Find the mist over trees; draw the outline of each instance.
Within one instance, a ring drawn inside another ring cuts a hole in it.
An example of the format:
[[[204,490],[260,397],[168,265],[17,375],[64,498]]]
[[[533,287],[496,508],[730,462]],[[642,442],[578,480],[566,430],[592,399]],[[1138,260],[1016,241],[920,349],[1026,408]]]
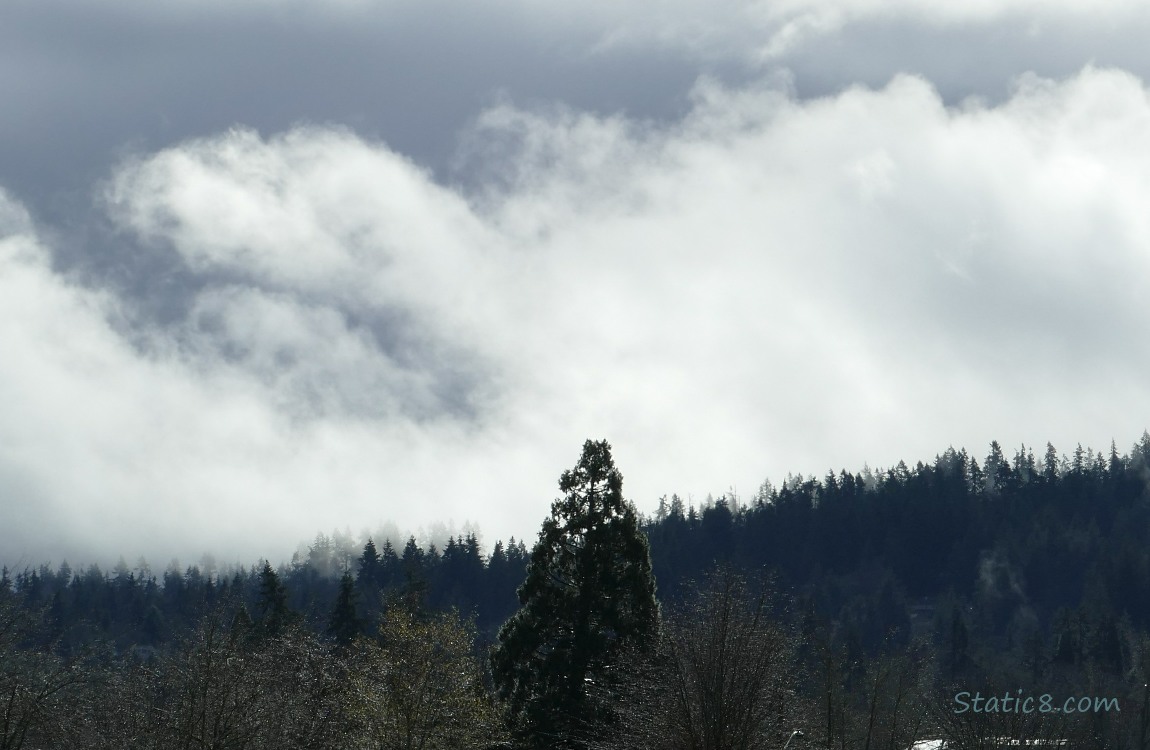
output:
[[[946,737],[954,747],[991,747],[1002,738],[1069,741],[1077,747],[1143,748],[1150,738],[1150,449],[1150,433],[1127,451],[1004,449],[995,441],[982,461],[951,447],[928,462],[767,482],[751,497],[662,498],[649,518],[622,499],[622,479],[605,442],[587,441],[532,549],[513,539],[484,550],[472,532],[437,546],[370,540],[359,550],[320,534],[307,553],[278,568],[263,560],[247,569],[192,566],[155,573],[146,563],[73,569],[66,563],[0,573],[0,748],[391,747],[766,748],[905,748],[921,737]],[[957,711],[954,695],[1113,697],[1120,708],[1069,715]]]

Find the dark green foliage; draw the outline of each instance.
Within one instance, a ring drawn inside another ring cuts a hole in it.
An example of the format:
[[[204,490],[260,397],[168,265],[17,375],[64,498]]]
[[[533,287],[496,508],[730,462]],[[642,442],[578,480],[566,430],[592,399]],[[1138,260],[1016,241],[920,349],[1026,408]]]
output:
[[[192,665],[175,657],[201,634],[205,615],[227,602],[226,630],[253,669],[283,641],[339,622],[346,642],[353,614],[377,621],[384,600],[418,600],[426,617],[451,606],[474,618],[481,644],[524,603],[519,632],[499,648],[531,655],[504,692],[523,726],[572,736],[613,720],[615,687],[623,611],[586,593],[631,586],[615,558],[585,552],[609,539],[631,539],[624,547],[636,552],[645,535],[663,600],[672,606],[692,591],[682,582],[698,577],[718,559],[742,571],[766,567],[776,571],[782,588],[801,597],[807,694],[824,698],[811,725],[839,744],[868,736],[869,711],[897,693],[898,660],[926,641],[934,654],[937,686],[1035,686],[1069,695],[1088,691],[1122,697],[1122,720],[1146,720],[1143,735],[1112,720],[1091,723],[1092,746],[1140,747],[1138,736],[1150,736],[1150,700],[1141,685],[1150,681],[1150,492],[1149,433],[1127,454],[1081,448],[1061,457],[1051,444],[1043,451],[992,444],[982,466],[964,450],[949,448],[929,462],[898,462],[892,469],[830,472],[822,479],[793,475],[776,487],[766,482],[746,504],[732,494],[697,502],[671,495],[650,521],[642,522],[618,495],[614,468],[593,443],[576,470],[563,474],[563,492],[531,556],[522,542],[496,543],[486,561],[475,536],[457,536],[439,550],[408,540],[399,556],[389,541],[354,551],[345,535],[321,536],[289,565],[219,571],[212,561],[185,567],[175,561],[157,575],[141,560],[136,566],[46,565],[0,575],[0,598],[19,602],[36,620],[7,657],[9,688],[26,674],[57,675],[96,652],[108,656],[95,678],[68,685],[47,713],[81,721],[70,713],[80,688],[148,705],[162,684],[140,677],[154,665]],[[105,712],[85,718],[92,732],[144,731],[154,720]],[[49,726],[37,718],[36,747],[82,747],[46,733]],[[541,611],[568,612],[566,624],[548,631]],[[592,530],[591,510],[614,518],[610,532]],[[358,573],[350,595],[340,572]],[[515,596],[532,558],[532,581]],[[148,747],[115,742],[87,747]],[[584,670],[582,684],[566,676]],[[607,656],[585,656],[599,647]]]
[[[520,609],[501,629],[491,659],[494,679],[500,696],[507,701],[510,720],[520,738],[538,748],[575,747],[613,719],[614,713],[609,701],[589,695],[588,686],[610,680],[620,657],[629,650],[653,647],[658,631],[658,612],[647,541],[639,529],[635,510],[622,498],[622,481],[606,442],[586,441],[577,467],[563,474],[558,485],[564,496],[555,501],[532,552],[525,583],[519,590]]]
[[[426,552],[420,549],[414,537],[410,537],[405,545],[403,553],[399,561],[402,577],[400,581],[399,592],[405,607],[414,612],[422,611],[427,605],[430,573],[439,567],[439,554],[434,545],[430,545]]]
[[[357,579],[364,588],[379,588],[382,584],[383,562],[372,539],[368,538],[358,563],[358,570]]]
[[[279,634],[293,619],[293,614],[287,605],[287,593],[277,574],[266,560],[260,573],[260,586],[258,608],[260,617],[258,625],[263,634],[269,637],[273,637]]]
[[[339,592],[329,620],[328,629],[340,647],[349,647],[362,630],[362,623],[356,610],[357,596],[353,578],[349,572],[345,572],[341,578]]]
[[[777,570],[783,586],[811,594],[822,617],[853,623],[866,650],[881,649],[890,628],[906,629],[906,607],[923,606],[950,594],[963,603],[973,656],[980,648],[1022,649],[1022,640],[1038,633],[1052,657],[1055,613],[1087,607],[1121,626],[1099,625],[1096,645],[1086,649],[1104,671],[1129,670],[1129,635],[1150,629],[1150,556],[1143,531],[1150,526],[1150,439],[1148,435],[1128,452],[1080,450],[1061,458],[1051,444],[1032,462],[1035,451],[1020,446],[1007,456],[992,445],[987,457],[995,483],[966,451],[949,448],[933,460],[879,471],[829,473],[821,480],[793,475],[777,488],[766,483],[747,504],[730,495],[696,505],[674,495],[665,501],[661,521],[643,524],[662,596],[672,602],[680,593],[680,581],[700,575],[714,560],[724,559],[741,568],[765,566]],[[137,646],[161,647],[187,634],[205,610],[229,594],[242,600],[254,619],[271,627],[288,610],[314,630],[326,629],[337,595],[344,548],[319,534],[305,559],[273,571],[270,565],[221,573],[173,562],[157,575],[141,560],[131,569],[122,561],[106,572],[93,566],[45,565],[8,574],[6,587],[47,612],[40,643],[58,642],[65,655],[102,639],[121,651]],[[408,540],[401,558],[388,541],[351,556],[360,615],[375,622],[386,594],[406,587],[433,609],[451,606],[475,615],[480,636],[489,640],[519,605],[514,592],[526,575],[527,549],[519,542],[497,544],[485,562],[474,537],[455,538],[439,553]],[[888,578],[897,592],[881,606],[872,599]],[[329,569],[327,578],[313,565]]]

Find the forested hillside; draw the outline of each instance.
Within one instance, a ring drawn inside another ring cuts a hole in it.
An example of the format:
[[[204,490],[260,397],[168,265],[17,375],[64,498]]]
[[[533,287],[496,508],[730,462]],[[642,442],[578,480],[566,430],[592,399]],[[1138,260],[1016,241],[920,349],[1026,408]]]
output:
[[[635,521],[649,546],[652,574],[670,632],[691,633],[689,613],[711,601],[698,585],[719,566],[742,582],[726,592],[771,589],[771,631],[788,644],[770,658],[793,658],[795,680],[787,722],[804,722],[829,745],[864,731],[857,718],[871,702],[867,738],[878,732],[875,715],[897,724],[910,699],[887,705],[890,684],[920,697],[945,694],[945,686],[1120,696],[1128,719],[1147,719],[1144,690],[1150,650],[1150,433],[1125,454],[1077,448],[1067,456],[1049,445],[1038,455],[1024,445],[1008,456],[996,442],[982,461],[951,447],[929,462],[815,477],[791,476],[776,487],[767,481],[751,499],[730,494],[693,504],[677,496],[660,499],[653,515]],[[107,574],[95,566],[73,571],[66,563],[3,573],[0,588],[6,626],[0,686],[29,700],[28,728],[40,725],[53,696],[93,684],[108,685],[152,664],[183,664],[184,675],[208,655],[264,654],[264,678],[293,659],[325,672],[315,685],[366,685],[371,679],[354,670],[372,655],[366,643],[401,643],[441,637],[455,643],[455,657],[479,666],[522,601],[516,597],[534,555],[523,541],[497,542],[488,553],[473,534],[453,539],[442,549],[369,541],[354,554],[320,534],[307,555],[277,569],[263,561],[244,570],[205,571],[196,566],[154,574],[142,560],[133,570],[123,563]],[[922,708],[914,733],[941,731],[951,716]],[[1127,737],[1133,729],[1096,716],[1091,726],[1098,737]],[[38,699],[19,678],[40,669],[50,690]],[[534,552],[566,544],[556,526]],[[304,705],[330,699],[353,712],[333,691],[327,698],[297,695]],[[341,658],[325,667],[308,653]],[[354,648],[368,648],[358,660],[344,661]],[[10,732],[0,748],[21,747]],[[476,686],[490,678],[476,665]],[[319,718],[306,731],[327,732]]]

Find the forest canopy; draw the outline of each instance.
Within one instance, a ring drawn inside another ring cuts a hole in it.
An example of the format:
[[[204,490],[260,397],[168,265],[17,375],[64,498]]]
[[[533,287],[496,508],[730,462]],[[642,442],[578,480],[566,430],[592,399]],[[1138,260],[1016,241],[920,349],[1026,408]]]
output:
[[[646,585],[658,595],[661,626],[643,625],[635,643],[619,641],[645,667],[585,681],[634,698],[633,710],[661,689],[652,680],[699,647],[697,613],[711,610],[768,617],[771,645],[763,664],[792,660],[795,679],[759,694],[808,706],[806,713],[760,705],[761,724],[777,736],[797,721],[819,726],[824,742],[862,735],[861,706],[898,724],[910,698],[887,705],[889,687],[924,700],[953,685],[1108,691],[1136,713],[1150,658],[1150,433],[1129,450],[1098,452],[1078,446],[1069,455],[1022,446],[1008,453],[995,441],[981,462],[964,450],[947,449],[930,461],[812,477],[790,475],[777,487],[766,481],[750,499],[727,494],[695,504],[676,495],[661,498],[652,516],[638,515],[612,479],[610,456],[590,456],[560,479],[567,500],[557,500],[534,549],[513,538],[484,551],[475,533],[450,539],[443,547],[369,539],[354,554],[321,533],[305,557],[275,568],[266,560],[245,569],[205,571],[195,566],[155,574],[147,566],[73,569],[66,563],[1,573],[0,588],[4,630],[0,677],[12,697],[4,748],[20,747],[38,731],[67,733],[53,716],[70,701],[128,690],[144,715],[125,715],[96,733],[123,733],[146,720],[151,693],[176,676],[235,684],[220,700],[247,704],[257,725],[259,712],[294,711],[305,723],[290,731],[322,744],[362,718],[363,707],[409,705],[380,693],[353,698],[338,692],[349,674],[360,674],[361,691],[385,685],[361,670],[364,658],[384,663],[410,632],[444,638],[459,669],[474,669],[472,693],[452,698],[476,713],[484,742],[507,736],[496,718],[506,708],[491,687],[485,656],[504,623],[531,622],[530,632],[546,632],[542,619],[564,609],[532,609],[531,566],[540,592],[586,563],[545,562],[560,549],[577,551],[601,537],[607,549],[630,549],[635,571],[646,570],[618,601],[639,602]],[[276,668],[316,670],[313,693],[283,694],[266,706],[260,698]],[[922,705],[910,726],[964,732],[936,702]],[[251,674],[218,675],[201,671],[229,653],[243,654]],[[619,552],[603,552],[602,570],[585,578],[600,587],[624,570]],[[587,517],[610,509],[631,532],[601,534]],[[1095,731],[1114,738],[1134,730],[1113,718],[1096,719]],[[176,714],[167,714],[175,733],[193,731]],[[702,584],[723,580],[729,602]],[[183,683],[161,689],[166,698],[194,688]],[[766,609],[755,593],[765,586],[775,592]],[[760,632],[757,625],[730,628],[732,634]],[[612,600],[589,588],[587,602]],[[364,725],[387,734],[377,716]],[[95,722],[81,713],[63,722]],[[513,651],[504,674],[516,673]],[[583,691],[582,679],[563,690]]]

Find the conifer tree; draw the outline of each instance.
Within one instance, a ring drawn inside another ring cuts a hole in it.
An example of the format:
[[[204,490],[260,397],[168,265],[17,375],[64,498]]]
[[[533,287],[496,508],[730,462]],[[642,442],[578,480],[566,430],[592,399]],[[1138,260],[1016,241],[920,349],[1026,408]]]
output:
[[[378,585],[381,574],[382,560],[373,541],[370,537],[364,547],[359,561],[358,578],[361,586],[365,587]]]
[[[339,592],[329,622],[329,630],[340,647],[349,647],[361,629],[361,623],[356,610],[357,597],[351,573],[346,570],[341,578]]]
[[[286,589],[269,562],[265,561],[260,574],[260,597],[258,605],[261,616],[260,625],[265,635],[276,636],[291,619],[292,614],[288,606]]]
[[[1049,484],[1054,484],[1059,479],[1059,464],[1057,451],[1052,444],[1048,441],[1044,458],[1044,464],[1042,476],[1044,481]]]
[[[395,551],[390,540],[385,541],[380,553],[379,585],[381,589],[385,590],[394,585],[398,581],[401,562],[399,557]]]
[[[520,608],[501,629],[492,654],[493,677],[501,698],[506,701],[511,725],[521,740],[535,748],[580,747],[615,716],[610,701],[602,699],[624,654],[653,648],[658,632],[659,615],[647,541],[639,529],[636,510],[622,499],[622,478],[613,461],[607,441],[586,441],[577,467],[563,473],[558,485],[564,496],[555,501],[532,552],[526,580],[518,592]]]

